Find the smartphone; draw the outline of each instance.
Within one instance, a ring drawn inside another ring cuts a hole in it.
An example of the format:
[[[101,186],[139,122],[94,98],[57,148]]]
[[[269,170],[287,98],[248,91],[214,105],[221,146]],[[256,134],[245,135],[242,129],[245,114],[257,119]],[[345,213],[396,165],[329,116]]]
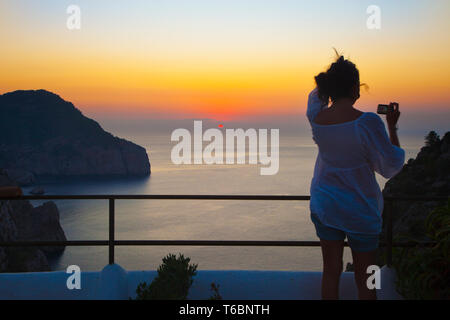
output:
[[[391,105],[379,104],[377,109],[377,113],[380,114],[387,114],[389,112],[393,111],[393,106]]]

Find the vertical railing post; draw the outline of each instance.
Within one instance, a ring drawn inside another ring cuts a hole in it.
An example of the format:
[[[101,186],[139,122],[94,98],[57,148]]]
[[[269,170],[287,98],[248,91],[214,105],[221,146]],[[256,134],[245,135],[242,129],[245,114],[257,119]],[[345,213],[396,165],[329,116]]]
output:
[[[392,211],[392,202],[391,200],[387,200],[385,206],[385,211],[386,217],[385,215],[386,223],[386,258],[387,266],[391,268],[392,262],[392,250],[393,238]]]
[[[115,235],[114,237],[115,229],[115,205],[114,198],[110,198],[109,201],[109,264],[114,264],[114,247]]]

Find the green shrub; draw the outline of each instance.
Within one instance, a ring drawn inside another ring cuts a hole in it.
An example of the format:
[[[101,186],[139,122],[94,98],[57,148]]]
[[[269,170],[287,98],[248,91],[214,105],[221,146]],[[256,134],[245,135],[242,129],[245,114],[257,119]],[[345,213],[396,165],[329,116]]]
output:
[[[136,290],[137,300],[182,300],[187,298],[188,293],[193,281],[192,277],[196,275],[197,264],[190,265],[190,258],[186,257],[186,258],[180,253],[177,259],[175,254],[170,254],[163,258],[163,263],[159,266],[157,275],[150,285],[145,282],[139,284]]]
[[[397,276],[397,290],[405,299],[450,299],[450,199],[447,204],[441,207],[434,209],[427,217],[425,223],[426,235],[429,240],[438,243],[430,247],[426,247],[415,240],[418,246],[411,248],[395,248],[393,254],[393,265],[396,270]]]
[[[425,136],[425,140],[426,146],[431,147],[439,143],[440,139],[439,135],[434,131],[430,131],[426,137]]]

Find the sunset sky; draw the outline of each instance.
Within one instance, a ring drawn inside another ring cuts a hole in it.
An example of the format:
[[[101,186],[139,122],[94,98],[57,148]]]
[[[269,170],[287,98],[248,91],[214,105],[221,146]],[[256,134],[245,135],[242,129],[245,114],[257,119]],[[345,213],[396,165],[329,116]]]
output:
[[[0,26],[1,54],[0,93],[21,89],[45,89],[56,93],[89,114],[136,115],[166,118],[199,117],[221,119],[236,119],[255,116],[290,116],[304,113],[307,94],[314,86],[313,77],[328,66],[334,59],[334,46],[360,68],[361,80],[370,86],[369,92],[363,91],[358,106],[370,111],[379,103],[399,101],[403,109],[415,110],[425,107],[436,112],[450,109],[450,0],[400,1],[368,1],[230,0],[225,1],[203,0],[162,0],[158,1],[80,0],[0,0]],[[376,3],[381,9],[381,30],[370,30],[366,27],[367,7]],[[66,9],[71,3],[81,7],[81,30],[68,30]]]

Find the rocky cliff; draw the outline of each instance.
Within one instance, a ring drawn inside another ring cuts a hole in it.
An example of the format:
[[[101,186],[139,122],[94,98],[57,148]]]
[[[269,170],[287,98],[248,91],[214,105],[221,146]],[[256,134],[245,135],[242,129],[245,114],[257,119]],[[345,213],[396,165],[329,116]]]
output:
[[[426,138],[426,142],[424,147],[420,151],[415,159],[410,159],[400,172],[386,183],[383,193],[386,196],[450,196],[450,132],[447,132],[441,140],[435,132],[430,132]],[[426,217],[431,210],[440,205],[437,201],[416,202],[400,201],[393,204],[393,235],[398,237],[402,235],[419,241],[426,240],[425,236],[424,223]]]
[[[129,141],[114,136],[103,130],[97,122],[84,116],[72,103],[65,101],[55,94],[44,90],[17,91],[0,95],[0,167],[18,172],[28,172],[38,176],[43,175],[59,176],[112,175],[124,176],[129,175],[150,175],[150,163],[145,149]]]
[[[16,200],[6,201],[0,200],[0,241],[18,241],[22,240],[51,241],[65,241],[66,237],[59,221],[59,212],[56,206],[53,202],[47,202],[34,208],[28,201],[22,200]],[[63,251],[65,247],[0,247],[0,272],[21,272],[44,271],[50,271],[49,264],[47,258],[50,254],[57,254]],[[7,186],[16,185],[17,183],[11,180],[6,176],[0,173],[0,186]]]

